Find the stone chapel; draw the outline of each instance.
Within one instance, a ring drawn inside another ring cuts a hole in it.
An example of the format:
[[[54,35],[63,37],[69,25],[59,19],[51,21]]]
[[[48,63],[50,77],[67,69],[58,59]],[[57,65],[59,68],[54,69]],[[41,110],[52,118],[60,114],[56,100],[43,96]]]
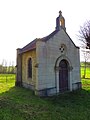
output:
[[[80,69],[80,64],[79,47],[76,46],[68,34],[67,35],[65,24],[65,20],[63,16],[62,17],[62,13],[60,10],[59,15],[56,19],[56,27],[54,31],[52,33],[45,37],[41,38],[37,38],[22,48],[20,50],[18,47],[17,52],[17,71],[16,86],[22,86],[26,88],[28,88],[34,91],[35,95],[43,96],[47,96],[54,95],[59,93],[63,93],[63,92],[76,90],[81,88]]]

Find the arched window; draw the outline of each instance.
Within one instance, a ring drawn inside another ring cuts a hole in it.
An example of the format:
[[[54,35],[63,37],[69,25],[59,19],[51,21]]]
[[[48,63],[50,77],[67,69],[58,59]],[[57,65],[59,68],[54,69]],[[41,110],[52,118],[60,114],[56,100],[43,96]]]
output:
[[[31,78],[32,78],[32,59],[30,57],[28,60],[28,77]]]

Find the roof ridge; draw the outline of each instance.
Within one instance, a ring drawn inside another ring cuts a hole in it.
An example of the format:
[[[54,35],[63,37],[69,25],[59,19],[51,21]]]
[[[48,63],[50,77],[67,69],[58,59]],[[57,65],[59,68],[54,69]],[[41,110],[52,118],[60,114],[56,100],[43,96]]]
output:
[[[36,48],[36,42],[37,38],[35,39],[29,43],[21,49],[21,53],[28,52],[26,51],[32,50]]]
[[[59,30],[54,30],[53,32],[46,36],[42,38],[37,38],[32,41],[22,48],[21,49],[21,53],[22,53],[32,50],[36,48],[36,43],[38,39],[40,39],[45,42],[47,41],[55,35]]]
[[[27,44],[23,47],[21,48],[23,49],[29,45],[36,41],[36,39],[33,40]]]
[[[42,38],[42,41],[47,41],[56,34],[59,30],[54,30],[53,32],[46,36]]]

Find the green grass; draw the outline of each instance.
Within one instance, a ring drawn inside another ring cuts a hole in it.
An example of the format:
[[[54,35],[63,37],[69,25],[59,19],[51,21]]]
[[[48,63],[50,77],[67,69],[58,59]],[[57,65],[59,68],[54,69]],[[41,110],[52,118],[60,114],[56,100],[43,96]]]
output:
[[[15,86],[15,74],[0,74],[0,93],[8,91],[10,88],[11,90],[11,87]]]
[[[7,81],[6,79],[6,74],[0,79],[0,120],[89,120],[90,118],[90,79],[82,79],[82,85],[83,89],[82,90],[74,91],[70,93],[67,93],[56,96],[50,97],[39,97],[34,95],[33,92],[27,89],[23,88],[15,87],[15,76],[12,76],[12,80],[10,76],[7,76]],[[4,78],[3,77],[5,76]],[[2,86],[4,87],[1,87]]]
[[[87,67],[86,70],[86,78],[90,78],[90,68]],[[83,77],[84,73],[84,67],[82,67],[81,70],[81,79]]]

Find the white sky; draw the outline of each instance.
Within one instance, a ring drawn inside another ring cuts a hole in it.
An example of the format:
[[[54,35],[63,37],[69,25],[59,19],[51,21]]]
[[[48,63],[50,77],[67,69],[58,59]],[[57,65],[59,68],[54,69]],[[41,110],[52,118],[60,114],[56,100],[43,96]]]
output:
[[[90,20],[90,0],[0,0],[0,61],[2,61],[4,59],[8,61],[8,62],[13,61],[14,61],[15,64],[16,58],[16,49],[22,47],[27,44],[34,39],[37,38],[43,37],[49,34],[53,31],[55,30],[56,22],[56,18],[58,15],[59,10],[61,10],[64,17],[66,21],[66,28],[67,32],[72,39],[75,43],[77,46],[78,44],[78,40],[76,35],[77,35],[80,28],[86,20]]]

